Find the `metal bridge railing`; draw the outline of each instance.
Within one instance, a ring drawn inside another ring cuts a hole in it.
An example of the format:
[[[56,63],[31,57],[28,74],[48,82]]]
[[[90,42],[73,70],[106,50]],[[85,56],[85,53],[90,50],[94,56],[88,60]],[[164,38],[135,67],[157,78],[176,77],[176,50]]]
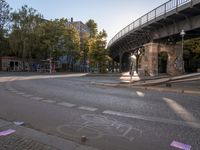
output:
[[[146,14],[130,24],[117,33],[109,42],[108,45],[108,47],[117,40],[129,32],[137,28],[138,27],[143,25],[153,20],[154,20],[160,16],[165,14],[171,11],[176,9],[181,6],[192,1],[193,0],[171,0],[163,4],[151,11]]]

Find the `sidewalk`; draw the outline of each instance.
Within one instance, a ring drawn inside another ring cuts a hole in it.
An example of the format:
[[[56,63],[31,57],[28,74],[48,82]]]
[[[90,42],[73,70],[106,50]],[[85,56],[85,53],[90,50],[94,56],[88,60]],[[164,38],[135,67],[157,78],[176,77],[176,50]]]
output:
[[[138,85],[142,86],[141,85],[145,86],[160,85],[160,84],[170,82],[170,83],[179,82],[191,81],[196,80],[200,80],[200,73],[192,73],[194,74],[189,74],[177,76],[172,77],[168,76],[159,76],[154,78],[154,77],[149,79],[145,79],[145,78],[141,80],[137,81],[133,81],[132,84],[132,85],[136,86]]]
[[[192,94],[196,95],[200,95],[200,73],[189,74],[178,76],[172,77],[165,75],[160,76],[156,77],[150,77],[144,78],[143,76],[142,80],[139,76],[133,76],[132,78],[132,82],[130,82],[130,76],[126,73],[124,73],[120,76],[122,77],[118,77],[114,76],[112,79],[110,78],[110,82],[100,82],[94,84],[114,87],[124,87],[138,89],[150,90],[161,91],[171,92],[182,93]],[[117,78],[118,78],[118,82],[117,83]],[[111,82],[111,79],[112,80],[114,81]],[[115,84],[114,82],[115,80]]]
[[[41,132],[22,126],[15,125],[14,123],[5,121],[1,119],[0,120],[0,132],[10,129],[14,130],[15,132],[11,134],[3,136],[0,135],[0,150],[97,150],[97,149],[89,147],[85,145],[78,144],[64,139]]]
[[[200,73],[193,73],[195,74],[190,74],[178,76],[172,77],[167,77],[158,79],[146,80],[145,82],[145,80],[133,83],[131,85],[136,88],[140,87],[140,88],[148,90],[164,91],[169,92],[184,93],[189,94],[200,95]]]

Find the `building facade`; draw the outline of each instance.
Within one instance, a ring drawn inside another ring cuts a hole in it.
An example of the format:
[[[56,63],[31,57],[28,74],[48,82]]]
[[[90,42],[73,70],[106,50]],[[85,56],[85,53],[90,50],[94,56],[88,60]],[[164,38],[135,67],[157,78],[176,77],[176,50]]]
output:
[[[88,26],[81,21],[73,21],[73,18],[71,18],[70,22],[67,22],[66,25],[72,27],[74,27],[77,31],[79,35],[80,39],[79,38],[80,42],[80,51],[84,52],[83,53],[83,59],[77,62],[72,61],[75,59],[71,56],[65,56],[60,58],[60,61],[61,65],[65,63],[68,63],[70,67],[66,67],[69,68],[74,68],[69,70],[84,72],[87,72],[88,70],[87,55],[85,51],[84,50],[83,46],[84,40],[85,38],[89,38],[90,34],[90,30]]]
[[[90,30],[88,26],[81,21],[74,21],[72,17],[71,20],[71,21],[66,23],[67,26],[71,26],[75,28],[78,32],[80,37],[80,41],[83,41],[81,40],[85,37],[83,36],[88,36],[89,38],[90,34]]]
[[[5,57],[0,57],[0,70],[3,71],[21,71],[22,69],[22,62],[19,58],[15,57],[3,56]]]

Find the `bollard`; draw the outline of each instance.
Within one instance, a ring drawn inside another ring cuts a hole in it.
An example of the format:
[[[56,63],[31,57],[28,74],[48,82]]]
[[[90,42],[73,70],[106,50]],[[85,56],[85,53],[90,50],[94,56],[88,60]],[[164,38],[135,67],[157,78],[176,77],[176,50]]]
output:
[[[87,137],[86,136],[82,136],[81,139],[81,143],[85,143],[87,141]]]

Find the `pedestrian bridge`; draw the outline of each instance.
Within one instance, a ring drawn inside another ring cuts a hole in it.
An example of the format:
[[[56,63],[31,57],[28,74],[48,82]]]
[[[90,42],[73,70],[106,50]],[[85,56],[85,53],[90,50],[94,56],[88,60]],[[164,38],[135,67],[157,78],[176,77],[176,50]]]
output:
[[[198,37],[200,37],[200,0],[171,0],[149,12],[133,22],[128,25],[120,31],[109,41],[108,46],[109,52],[111,56],[115,62],[119,62],[119,70],[128,70],[130,63],[128,59],[131,53],[135,54],[137,58],[137,67],[139,64],[139,69],[143,70],[143,74],[145,72],[149,75],[155,75],[159,73],[159,68],[163,71],[170,74],[181,74],[183,71],[183,64],[181,56],[183,55],[182,50],[182,45],[180,44],[183,39],[188,39]],[[159,64],[159,55],[164,52],[166,53],[166,61]],[[143,59],[138,57],[143,53]],[[181,31],[183,33],[180,35]]]

